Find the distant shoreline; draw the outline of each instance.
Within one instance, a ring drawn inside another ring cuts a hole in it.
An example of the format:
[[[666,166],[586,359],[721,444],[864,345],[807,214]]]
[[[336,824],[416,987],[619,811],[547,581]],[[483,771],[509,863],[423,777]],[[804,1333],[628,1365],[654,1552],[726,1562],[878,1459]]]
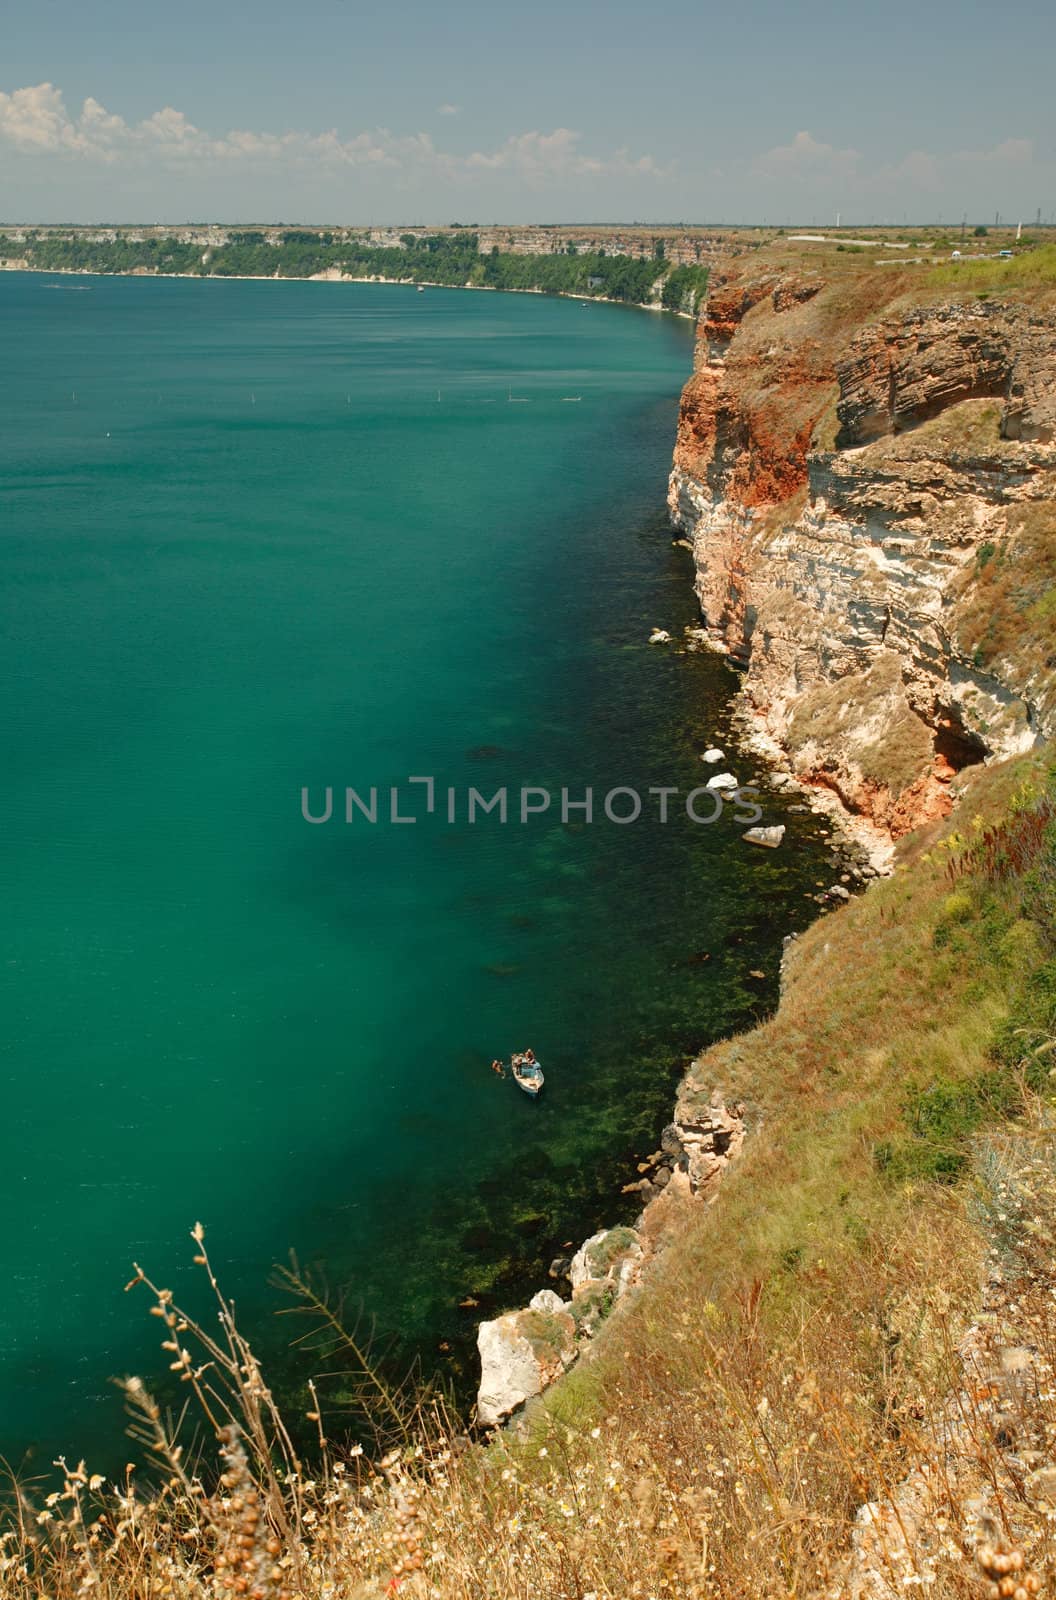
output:
[[[65,267],[47,268],[4,259],[0,261],[0,272],[20,272],[37,275],[114,278],[121,277],[148,279],[176,279],[192,281],[250,281],[295,283],[386,284],[414,289],[427,288],[507,294],[536,295],[542,297],[572,299],[587,304],[608,304],[655,312],[691,321],[697,320],[693,313],[672,309],[659,303],[616,299],[611,297],[537,288],[500,287],[489,284],[446,284],[429,280],[323,273],[310,275],[185,273],[132,270],[107,272]]]

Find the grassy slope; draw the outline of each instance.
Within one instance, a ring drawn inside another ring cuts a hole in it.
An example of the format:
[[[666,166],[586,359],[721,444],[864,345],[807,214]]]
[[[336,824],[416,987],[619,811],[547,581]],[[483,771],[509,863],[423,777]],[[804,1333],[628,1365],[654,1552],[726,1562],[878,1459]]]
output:
[[[846,1523],[860,1499],[900,1473],[906,1419],[928,1409],[945,1373],[948,1328],[967,1318],[977,1299],[988,1239],[967,1185],[932,1181],[954,1176],[971,1151],[970,1134],[1021,1105],[1017,1074],[1008,1060],[1011,1023],[1046,1030],[1051,927],[1019,874],[1006,883],[957,866],[997,819],[1013,814],[1013,836],[1025,797],[1044,791],[1050,780],[1034,758],[974,776],[958,821],[909,842],[894,876],[806,933],[793,952],[783,1004],[771,1022],[708,1051],[697,1069],[703,1095],[713,1083],[766,1111],[715,1208],[693,1219],[622,1326],[613,1326],[591,1363],[568,1380],[551,1403],[555,1417],[581,1425],[615,1408],[619,1427],[663,1436],[673,1424],[678,1451],[701,1464],[704,1439],[723,1439],[727,1479],[718,1478],[713,1556],[721,1592],[734,1592],[749,1549],[756,1582],[810,1587],[850,1531]],[[673,1396],[683,1395],[687,1418],[670,1416]],[[775,1525],[775,1506],[791,1518],[783,1534]],[[728,1493],[731,1473],[744,1491]]]

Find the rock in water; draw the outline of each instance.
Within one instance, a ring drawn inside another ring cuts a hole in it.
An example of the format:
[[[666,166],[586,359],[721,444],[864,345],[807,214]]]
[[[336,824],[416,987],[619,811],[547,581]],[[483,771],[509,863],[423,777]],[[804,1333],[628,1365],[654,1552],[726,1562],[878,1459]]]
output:
[[[748,828],[742,837],[748,842],[769,848],[777,848],[782,842],[785,831],[784,825]]]
[[[723,773],[708,779],[706,787],[713,790],[735,790],[738,786],[738,781],[734,775],[727,773]]]
[[[724,759],[724,752],[720,749],[715,747],[711,747],[702,754],[701,760],[712,764]]]
[[[666,644],[672,642],[672,636],[667,630],[656,628],[651,633],[649,639],[649,644]]]

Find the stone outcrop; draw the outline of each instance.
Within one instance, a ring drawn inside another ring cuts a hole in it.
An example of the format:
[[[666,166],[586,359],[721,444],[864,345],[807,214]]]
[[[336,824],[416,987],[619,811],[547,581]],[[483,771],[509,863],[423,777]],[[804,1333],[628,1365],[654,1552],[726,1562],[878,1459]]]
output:
[[[710,1202],[716,1197],[718,1186],[728,1166],[740,1153],[745,1137],[745,1114],[743,1106],[727,1107],[720,1093],[713,1091],[705,1104],[701,1104],[701,1092],[691,1074],[682,1084],[676,1106],[674,1121],[664,1131],[665,1148],[677,1150],[679,1163],[686,1172],[691,1192]]]
[[[1053,731],[1056,714],[1042,584],[1014,592],[997,567],[1018,562],[1040,574],[1031,543],[1050,531],[1056,483],[1056,314],[992,301],[907,305],[905,277],[894,271],[835,281],[767,269],[759,257],[735,261],[717,274],[698,332],[696,369],[683,394],[670,495],[671,517],[692,542],[698,594],[710,640],[744,670],[741,704],[761,745],[782,758],[801,782],[829,792],[888,839],[949,810],[955,773],[968,763],[1018,753]],[[998,626],[991,600],[1005,584],[1009,627]]]
[[[576,1358],[575,1325],[569,1309],[552,1290],[544,1290],[535,1296],[527,1309],[511,1312],[479,1325],[477,1342],[481,1363],[481,1377],[477,1399],[477,1420],[484,1426],[496,1426],[538,1394]]]
[[[1052,378],[1056,357],[1056,325],[1017,306],[983,302],[914,309],[898,320],[863,329],[836,368],[840,386],[838,448],[864,445],[878,437],[900,433],[967,399],[991,398],[1002,402],[1001,438],[1052,443],[1056,426],[1056,387]]]

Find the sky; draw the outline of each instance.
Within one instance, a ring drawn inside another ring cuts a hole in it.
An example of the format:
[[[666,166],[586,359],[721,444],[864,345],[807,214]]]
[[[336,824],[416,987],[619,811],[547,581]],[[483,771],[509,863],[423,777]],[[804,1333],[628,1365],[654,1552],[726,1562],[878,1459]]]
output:
[[[1028,221],[1056,217],[1056,6],[1025,0],[1010,8],[951,0],[896,0],[870,7],[826,0],[652,0],[533,0],[513,6],[501,0],[242,0],[38,0],[18,6],[9,0],[0,19],[0,221],[444,223],[587,221],[808,224],[945,221]]]

